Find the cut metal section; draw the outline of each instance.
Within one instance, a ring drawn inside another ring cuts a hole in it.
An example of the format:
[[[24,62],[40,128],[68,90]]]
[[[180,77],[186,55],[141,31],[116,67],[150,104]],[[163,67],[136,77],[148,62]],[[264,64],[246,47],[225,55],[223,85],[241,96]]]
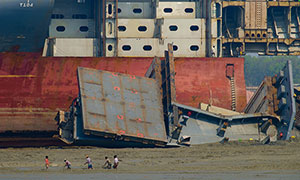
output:
[[[83,68],[78,68],[78,76],[80,95],[80,103],[82,114],[83,127],[82,127],[85,134],[92,134],[98,136],[105,136],[105,134],[124,136],[131,140],[135,139],[156,141],[162,143],[166,141],[165,128],[163,124],[163,119],[162,108],[160,100],[160,93],[155,80],[135,76]]]

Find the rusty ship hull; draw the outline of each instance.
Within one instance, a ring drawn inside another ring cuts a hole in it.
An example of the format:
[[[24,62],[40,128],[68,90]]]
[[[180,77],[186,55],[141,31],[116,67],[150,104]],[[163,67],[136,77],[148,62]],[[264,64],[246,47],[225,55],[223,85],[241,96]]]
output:
[[[53,136],[57,130],[56,122],[53,119],[58,110],[67,110],[71,102],[78,94],[78,87],[76,75],[76,70],[79,66],[140,76],[144,76],[153,58],[121,58],[113,57],[109,58],[105,57],[78,58],[62,57],[41,57],[39,53],[0,53],[0,111],[1,115],[0,126],[1,142],[12,137],[29,137],[27,138],[39,137],[48,138]],[[200,103],[206,103],[225,108],[231,109],[232,105],[230,81],[226,75],[226,65],[230,64],[234,65],[235,86],[236,94],[236,111],[242,111],[246,104],[246,94],[244,76],[244,58],[175,58],[176,84],[176,94],[178,102],[188,106],[198,107]],[[7,142],[2,144],[9,145]]]

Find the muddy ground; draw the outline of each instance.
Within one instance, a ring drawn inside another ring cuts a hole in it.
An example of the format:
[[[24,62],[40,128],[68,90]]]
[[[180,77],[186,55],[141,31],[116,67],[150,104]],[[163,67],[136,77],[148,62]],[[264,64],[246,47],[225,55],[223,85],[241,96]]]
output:
[[[277,179],[300,179],[300,140],[297,139],[291,142],[280,142],[270,145],[261,145],[254,141],[232,142],[223,145],[218,143],[199,145],[190,147],[172,148],[160,148],[148,149],[134,148],[112,149],[89,147],[72,147],[24,148],[14,148],[0,149],[0,179],[40,179],[41,176],[47,175],[48,179],[56,179],[65,175],[64,179],[82,179],[83,176],[88,178],[107,177],[103,179],[202,179]],[[100,168],[104,162],[104,157],[107,156],[112,160],[115,153],[121,161],[117,170]],[[93,162],[94,170],[87,170],[84,164],[86,153],[90,156]],[[63,161],[66,157],[72,164],[72,170],[67,170],[63,168]],[[48,154],[51,165],[49,169],[45,171],[44,164],[44,157]]]

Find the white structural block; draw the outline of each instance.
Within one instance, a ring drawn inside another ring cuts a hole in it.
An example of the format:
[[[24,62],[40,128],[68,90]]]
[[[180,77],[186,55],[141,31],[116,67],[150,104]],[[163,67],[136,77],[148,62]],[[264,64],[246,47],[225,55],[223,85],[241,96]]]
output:
[[[183,19],[187,18],[194,19],[195,17],[195,2],[160,2],[159,1],[158,6],[156,9],[156,18],[164,18]]]
[[[118,2],[118,18],[123,18],[127,19],[130,18],[135,19],[139,18],[144,19],[148,19],[153,18],[152,13],[153,15],[153,7],[151,2]]]
[[[94,39],[90,38],[56,38],[53,45],[53,56],[60,57],[93,57],[95,52],[94,49],[97,46],[94,46],[96,42]]]
[[[51,19],[51,22],[49,28],[49,37],[54,38],[90,38],[94,37],[95,31],[94,20],[92,19]]]
[[[161,23],[160,24],[161,26],[160,31],[161,29],[160,37],[163,38],[190,39],[196,38],[201,39],[205,39],[205,19],[161,19]]]
[[[118,19],[118,37],[121,38],[152,38],[154,37],[155,25],[155,20],[153,19]]]
[[[158,39],[152,38],[125,38],[123,39],[118,39],[118,49],[117,53],[119,57],[153,57],[158,55]]]
[[[205,39],[165,39],[160,41],[159,48],[160,52],[159,53],[162,58],[164,55],[164,51],[168,49],[167,48],[168,43],[172,43],[173,45],[173,49],[174,57],[205,57]]]
[[[205,39],[169,39],[147,38],[124,38],[122,39],[118,39],[118,50],[117,52],[119,57],[152,57],[156,56],[163,57],[164,55],[164,51],[167,50],[167,43],[173,43],[174,55],[176,57],[205,57]]]

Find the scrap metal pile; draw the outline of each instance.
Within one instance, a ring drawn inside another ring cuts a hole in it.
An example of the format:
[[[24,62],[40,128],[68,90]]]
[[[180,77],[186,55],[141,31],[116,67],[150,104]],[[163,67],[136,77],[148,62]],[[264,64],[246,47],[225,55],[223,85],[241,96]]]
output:
[[[295,116],[295,103],[290,60],[277,76],[266,78],[245,109],[244,114],[200,103],[199,108],[183,105],[176,102],[175,72],[174,67],[173,46],[168,43],[168,49],[165,53],[165,59],[155,58],[149,68],[144,77],[140,77],[124,74],[78,67],[79,96],[72,103],[68,112],[59,111],[56,117],[59,127],[59,138],[68,144],[81,145],[94,145],[106,147],[160,147],[184,145],[199,144],[239,139],[243,140],[251,138],[260,140],[265,143],[279,139],[289,139]]]

